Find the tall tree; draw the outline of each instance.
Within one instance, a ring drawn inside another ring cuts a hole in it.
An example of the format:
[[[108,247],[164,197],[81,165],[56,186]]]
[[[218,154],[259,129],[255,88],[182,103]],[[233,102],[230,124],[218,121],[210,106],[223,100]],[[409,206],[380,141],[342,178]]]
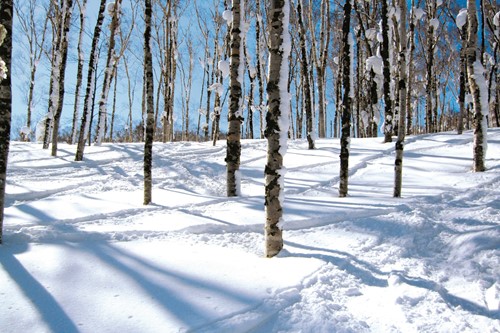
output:
[[[87,2],[87,0],[83,0],[82,2],[78,1],[77,2],[80,12],[80,28],[77,49],[78,56],[77,73],[75,92],[74,106],[72,126],[71,135],[71,144],[75,144],[77,142],[78,124],[78,119],[80,100],[80,96],[83,77],[84,53],[82,47],[85,29],[85,17]]]
[[[57,79],[58,83],[53,87],[58,89],[58,91],[53,91],[54,96],[50,96],[48,100],[52,100],[52,110],[49,109],[49,113],[52,113],[52,143],[51,156],[57,156],[57,147],[58,141],[60,120],[62,113],[65,91],[65,77],[68,51],[69,37],[69,32],[73,8],[73,0],[62,0],[61,26],[58,50],[56,51],[55,62],[57,72],[54,83]]]
[[[151,25],[152,9],[151,0],[145,0],[145,21],[144,44],[144,65],[146,93],[146,117],[145,132],[144,165],[144,205],[149,205],[152,201],[152,153],[154,130],[154,102],[153,71],[151,44]]]
[[[264,137],[264,115],[265,107],[264,96],[265,74],[265,63],[264,40],[262,31],[264,30],[263,18],[261,12],[261,4],[260,0],[256,0],[256,25],[255,29],[256,53],[256,75],[258,84],[259,98],[259,107],[258,107],[260,119],[260,138],[263,139]]]
[[[31,132],[33,110],[35,102],[35,87],[38,65],[44,53],[45,42],[48,32],[49,15],[46,9],[43,8],[38,0],[17,1],[14,8],[20,30],[24,34],[27,45],[27,54],[29,51],[29,69],[30,73],[29,78],[27,98],[27,113],[25,129],[21,131],[21,139],[24,141],[29,141]]]
[[[403,163],[403,155],[406,126],[406,102],[407,88],[406,84],[407,74],[407,65],[406,61],[407,49],[406,26],[407,4],[406,0],[399,0],[400,15],[399,26],[399,36],[400,40],[398,61],[399,79],[397,87],[399,91],[399,118],[398,135],[395,147],[396,152],[395,165],[395,174],[394,197],[401,197]]]
[[[239,173],[241,150],[241,126],[243,119],[243,99],[242,88],[244,77],[244,33],[244,17],[245,7],[244,0],[232,0],[232,22],[231,26],[230,59],[230,100],[228,116],[227,150],[226,154],[227,172],[227,197],[236,196],[240,194]]]
[[[467,10],[461,10],[457,17],[456,23],[460,33],[461,44],[460,57],[460,67],[459,90],[459,95],[458,99],[459,107],[459,111],[457,129],[458,134],[462,134],[464,126],[463,120],[466,112],[465,107],[466,85],[466,70],[467,72],[466,63],[466,58],[465,53],[467,42]]]
[[[342,112],[341,119],[341,132],[340,165],[340,173],[339,196],[342,197],[346,197],[348,193],[349,148],[350,142],[352,106],[353,89],[352,91],[353,79],[352,61],[353,53],[353,37],[350,31],[351,19],[351,13],[352,7],[351,0],[346,0],[344,6],[344,18],[342,26],[342,45],[343,49],[342,56],[342,78],[343,94],[341,108]]]
[[[390,87],[391,77],[390,71],[391,71],[389,58],[390,54],[389,48],[390,46],[389,33],[388,0],[382,0],[382,40],[381,55],[383,63],[383,82],[384,104],[385,105],[384,112],[384,142],[392,142],[393,128],[393,118],[392,99]]]
[[[271,0],[269,10],[269,51],[270,55],[269,63],[267,93],[268,97],[268,112],[266,116],[266,126],[265,135],[268,141],[267,160],[265,171],[265,209],[266,213],[265,236],[265,257],[272,257],[278,254],[283,247],[282,231],[279,224],[283,218],[284,175],[283,164],[283,157],[286,152],[289,122],[290,98],[287,87],[287,81],[289,69],[289,59],[291,44],[288,28],[290,7],[289,0]]]
[[[83,159],[85,145],[89,132],[91,112],[90,111],[93,105],[93,98],[95,90],[95,72],[97,68],[98,56],[98,45],[102,29],[102,25],[104,20],[104,15],[106,0],[101,0],[97,19],[92,41],[88,69],[87,80],[87,84],[81,121],[80,130],[77,148],[75,157],[75,161],[82,161]]]
[[[12,109],[12,92],[11,69],[12,47],[12,30],[13,0],[2,0],[0,3],[0,244],[2,244],[3,238],[3,226],[5,202],[6,175],[7,171],[7,164],[10,141],[11,115]]]
[[[100,145],[105,136],[106,124],[107,102],[112,79],[118,58],[115,52],[115,47],[116,35],[119,29],[121,10],[121,0],[117,0],[113,3],[108,3],[108,11],[111,17],[110,30],[108,49],[104,74],[104,78],[101,95],[99,102],[99,114],[96,139],[96,145]]]
[[[297,13],[299,29],[301,60],[301,80],[304,98],[304,106],[306,117],[306,126],[308,146],[309,149],[315,149],[313,116],[312,95],[310,84],[310,77],[309,64],[306,43],[306,31],[304,22],[303,7],[302,0],[297,0]]]
[[[57,152],[57,144],[59,124],[63,106],[65,91],[64,85],[68,50],[69,36],[69,32],[73,8],[73,0],[61,0],[59,5],[56,0],[52,0],[52,8],[55,13],[55,18],[52,23],[54,27],[54,33],[52,47],[52,58],[50,84],[50,91],[47,118],[44,135],[43,148],[48,149],[52,140],[52,156],[56,156]]]
[[[312,14],[313,10],[312,0],[309,0],[309,22],[311,34],[312,35],[311,40],[312,44],[311,51],[312,58],[316,69],[316,77],[318,96],[318,135],[321,139],[326,137],[326,121],[326,76],[328,52],[329,48],[331,27],[330,24],[330,0],[321,0],[320,7],[320,24],[319,41],[316,41],[316,35],[314,27],[315,21]]]
[[[411,0],[410,21],[409,20],[408,48],[407,71],[407,84],[406,107],[406,111],[407,115],[406,120],[406,130],[407,134],[412,134],[412,126],[413,114],[411,108],[412,97],[413,81],[414,66],[413,62],[415,49],[415,15],[414,0]]]
[[[437,8],[437,4],[436,0],[430,0],[426,2],[427,22],[427,44],[426,67],[426,133],[432,133],[437,131],[437,105],[435,67],[435,49],[437,44],[436,33],[437,27],[439,23],[438,19],[436,18]]]
[[[473,166],[473,172],[481,172],[486,170],[485,163],[487,140],[486,136],[487,126],[487,117],[489,112],[488,108],[487,87],[486,80],[484,76],[484,69],[481,63],[480,57],[481,53],[477,46],[477,41],[478,25],[476,4],[475,0],[467,0],[468,39],[467,41],[466,58],[468,70],[468,79],[473,100],[474,122]]]

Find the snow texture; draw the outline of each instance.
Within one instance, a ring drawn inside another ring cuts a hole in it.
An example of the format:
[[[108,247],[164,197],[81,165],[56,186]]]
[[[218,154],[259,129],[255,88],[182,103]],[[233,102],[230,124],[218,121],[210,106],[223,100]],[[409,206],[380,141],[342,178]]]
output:
[[[233,15],[231,10],[225,10],[222,14],[223,19],[226,21],[227,25],[230,25],[232,22]]]
[[[458,15],[457,14],[456,23],[458,28],[461,29],[462,29],[465,24],[466,24],[467,20],[467,9],[461,9]]]
[[[230,73],[230,62],[226,60],[220,60],[218,63],[218,68],[221,72],[222,76],[224,79],[228,77]]]
[[[424,15],[425,15],[425,11],[423,9],[416,7],[418,8],[414,8],[414,13],[416,21],[417,20],[421,20]]]
[[[500,332],[500,128],[489,129],[490,148],[484,173],[471,173],[473,132],[409,136],[406,141],[402,199],[392,198],[393,183],[394,147],[382,144],[380,138],[351,139],[349,198],[338,198],[339,140],[319,138],[316,150],[309,151],[305,140],[289,141],[286,155],[284,249],[277,258],[263,258],[264,194],[264,169],[266,161],[266,140],[242,140],[241,198],[225,197],[225,140],[218,143],[178,142],[154,145],[154,205],[142,206],[143,143],[89,145],[86,160],[78,163],[73,161],[75,146],[60,143],[60,157],[50,159],[38,143],[11,142],[7,179],[4,239],[0,254],[0,320],[2,333],[35,332],[259,332],[460,332],[489,333]]]
[[[369,71],[370,71],[372,68],[376,75],[383,75],[383,61],[381,57],[379,56],[370,56],[366,61],[366,70]]]
[[[438,19],[436,18],[434,18],[430,20],[429,24],[433,27],[435,31],[438,29],[440,23]]]

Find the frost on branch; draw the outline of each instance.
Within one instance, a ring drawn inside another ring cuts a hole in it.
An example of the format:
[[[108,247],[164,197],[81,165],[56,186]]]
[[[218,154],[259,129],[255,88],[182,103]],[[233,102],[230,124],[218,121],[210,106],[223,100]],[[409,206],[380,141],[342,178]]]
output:
[[[220,96],[222,96],[224,89],[222,84],[218,83],[214,83],[207,89],[210,91],[214,91]]]
[[[0,83],[3,79],[7,78],[7,72],[8,70],[6,65],[4,61],[0,57]],[[3,25],[1,23],[0,26],[0,45],[2,45],[7,33],[7,31]]]
[[[229,61],[224,60],[220,60],[218,63],[218,69],[220,70],[223,77],[223,78],[227,78],[229,76],[230,72],[230,65]]]
[[[458,15],[457,16],[456,20],[456,24],[459,29],[462,29],[465,24],[466,24],[467,18],[467,9],[461,9]]]

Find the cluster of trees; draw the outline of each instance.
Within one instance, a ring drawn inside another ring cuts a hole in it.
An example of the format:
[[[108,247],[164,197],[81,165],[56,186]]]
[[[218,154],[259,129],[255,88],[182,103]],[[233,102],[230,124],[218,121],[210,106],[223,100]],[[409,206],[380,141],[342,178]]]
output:
[[[341,138],[341,162],[339,196],[346,196],[348,192],[349,141],[351,137],[373,137],[383,134],[384,142],[390,142],[397,135],[394,196],[400,196],[402,164],[405,135],[475,128],[474,171],[484,171],[485,134],[486,126],[500,126],[498,58],[500,19],[498,4],[490,0],[469,0],[465,3],[440,0],[331,1],[327,0],[248,0],[172,1],[148,0],[144,3],[129,0],[101,1],[88,53],[84,46],[87,27],[87,0],[19,0],[13,5],[17,18],[15,29],[16,40],[29,52],[29,58],[22,65],[26,74],[26,121],[20,136],[26,140],[33,139],[33,114],[36,104],[36,91],[44,92],[47,107],[41,125],[44,148],[52,147],[51,154],[56,157],[65,97],[65,76],[74,72],[67,70],[68,58],[76,58],[75,78],[72,125],[68,141],[77,145],[76,160],[82,160],[86,144],[117,140],[116,117],[118,113],[128,121],[119,136],[129,141],[145,141],[145,204],[151,202],[151,148],[153,140],[212,140],[215,145],[223,131],[227,138],[228,196],[238,195],[238,173],[241,150],[240,138],[268,138],[269,156],[266,168],[266,209],[269,213],[266,233],[275,245],[280,243],[281,232],[277,226],[282,213],[279,195],[282,189],[281,165],[287,138],[307,138],[308,149],[315,149],[315,139],[330,136]],[[38,72],[40,62],[47,64],[47,85],[40,84],[44,76]],[[221,116],[227,111],[227,131],[221,128]],[[269,249],[269,256],[276,254],[278,245]],[[134,125],[134,109],[141,109]],[[192,92],[199,92],[199,100],[192,99]],[[77,56],[72,55],[70,46],[76,46]],[[92,124],[97,105],[97,125]],[[117,107],[118,99],[125,107]],[[86,83],[84,96],[81,88]]]
[[[142,45],[144,3],[129,0],[99,1],[99,9],[93,1],[90,8],[86,0],[59,1],[51,0],[17,0],[15,4],[16,59],[23,59],[13,68],[26,109],[15,112],[24,123],[15,129],[26,140],[33,139],[37,122],[45,120],[43,137],[46,148],[52,142],[55,155],[58,139],[78,144],[81,152],[83,145],[105,141],[144,141],[144,120],[146,111]],[[168,1],[152,0],[152,49],[153,60],[155,140],[216,140],[227,135],[226,118],[230,108],[229,98],[230,26],[232,1],[228,0],[210,0]],[[407,86],[411,87],[406,97],[406,132],[412,134],[473,128],[472,90],[468,81],[466,46],[468,39],[466,1],[411,0],[404,16],[406,20]],[[343,47],[344,1],[310,0],[295,0],[290,3],[291,52],[288,85],[292,96],[290,138],[307,138],[310,148],[314,148],[314,138],[341,137],[343,89]],[[352,2],[350,24],[353,42],[352,115],[352,135],[356,137],[373,137],[383,133],[386,140],[397,134],[400,105],[397,83],[399,75],[397,66],[402,35],[397,27],[402,15],[397,0],[378,1],[370,0]],[[247,0],[242,11],[242,43],[244,77],[242,88],[244,106],[241,133],[243,138],[264,138],[267,103],[265,93],[267,85],[269,5],[263,0]],[[486,72],[490,126],[500,126],[497,75],[498,4],[491,0],[479,0],[479,58]],[[64,128],[60,131],[61,114]]]

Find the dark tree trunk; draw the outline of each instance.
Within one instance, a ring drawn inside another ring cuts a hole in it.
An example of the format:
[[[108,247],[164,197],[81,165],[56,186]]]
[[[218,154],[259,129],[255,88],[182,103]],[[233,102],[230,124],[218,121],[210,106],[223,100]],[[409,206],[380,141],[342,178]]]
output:
[[[84,29],[85,15],[87,0],[83,0],[80,10],[80,30],[78,43],[77,50],[78,54],[77,77],[75,92],[74,106],[72,127],[71,136],[71,144],[75,144],[77,141],[77,130],[79,109],[80,99],[80,95],[83,78],[83,73],[84,57],[82,48],[82,44],[84,35]]]
[[[393,116],[392,103],[390,89],[390,83],[391,79],[389,57],[389,38],[388,33],[389,29],[388,20],[388,7],[387,0],[382,0],[382,33],[383,39],[382,43],[381,54],[383,62],[383,73],[384,81],[383,79],[384,102],[385,106],[384,111],[384,142],[392,142],[393,128]]]
[[[5,79],[0,76],[0,245],[3,241],[3,226],[5,202],[6,175],[10,141],[11,118],[12,106],[12,92],[11,69],[12,41],[12,24],[13,4],[13,0],[3,0],[0,3],[0,24],[6,29],[6,35],[3,42],[0,45],[0,58],[5,63],[6,75]]]
[[[239,179],[238,175],[239,171],[241,151],[241,124],[243,120],[242,113],[243,100],[242,95],[243,67],[243,41],[241,37],[241,20],[244,10],[241,6],[240,0],[232,0],[232,15],[230,53],[230,99],[228,115],[227,152],[226,151],[227,174],[227,196],[231,197],[239,195]]]
[[[486,170],[485,163],[486,148],[487,142],[486,138],[487,124],[486,118],[488,113],[482,111],[488,107],[483,104],[487,103],[486,89],[483,74],[477,70],[483,67],[477,53],[481,54],[477,47],[477,38],[478,26],[476,4],[474,0],[467,0],[468,38],[466,53],[466,58],[468,69],[468,79],[473,99],[474,117],[474,132],[473,155],[473,172],[482,172]]]
[[[304,97],[304,106],[306,117],[306,135],[309,149],[315,149],[314,136],[314,131],[312,103],[308,57],[306,46],[306,33],[303,21],[303,17],[302,0],[297,0],[297,11],[299,30],[300,40],[301,62],[301,79]]]
[[[60,44],[60,52],[61,62],[59,65],[59,72],[58,76],[59,80],[58,87],[58,100],[53,119],[52,144],[51,155],[55,157],[57,154],[58,135],[60,122],[64,101],[65,89],[64,85],[68,51],[68,38],[72,13],[73,0],[65,0],[66,4],[65,5],[63,24],[63,30],[61,31]]]
[[[89,60],[86,91],[80,129],[75,161],[82,161],[84,153],[86,139],[89,134],[90,115],[90,110],[93,105],[95,78],[94,72],[96,71],[98,59],[98,44],[100,37],[102,25],[104,18],[104,13],[106,2],[106,0],[101,0],[96,24],[93,37]]]
[[[265,257],[272,257],[278,254],[283,247],[282,229],[278,224],[282,221],[283,213],[282,199],[284,182],[283,163],[283,156],[286,150],[286,141],[288,134],[288,126],[284,126],[288,121],[289,105],[288,94],[285,81],[289,72],[290,37],[288,32],[289,12],[289,0],[271,0],[269,11],[269,54],[270,52],[267,90],[268,96],[268,112],[266,116],[266,128],[265,133],[268,143],[267,161],[265,169],[265,209],[266,213],[265,236]]]
[[[146,97],[146,120],[144,156],[144,205],[149,205],[152,201],[152,154],[154,130],[154,102],[153,71],[152,56],[150,44],[151,36],[151,25],[152,11],[151,0],[145,0],[145,21],[144,44],[144,57],[145,75]]]
[[[398,68],[399,72],[398,91],[399,89],[399,117],[398,136],[395,148],[396,152],[395,165],[395,174],[394,197],[401,197],[402,185],[403,157],[404,145],[406,126],[405,122],[406,118],[406,99],[407,89],[406,85],[407,73],[407,66],[406,57],[407,49],[406,26],[406,21],[407,5],[406,0],[399,0],[400,13],[399,28],[400,41],[399,46]]]
[[[344,18],[342,28],[342,49],[343,47],[342,67],[343,77],[342,75],[343,95],[341,108],[342,112],[341,120],[340,159],[340,172],[339,197],[346,197],[348,193],[349,156],[349,146],[351,134],[352,99],[351,84],[352,76],[351,78],[352,56],[351,51],[353,40],[350,30],[352,5],[351,4],[351,0],[346,0],[344,7]]]

